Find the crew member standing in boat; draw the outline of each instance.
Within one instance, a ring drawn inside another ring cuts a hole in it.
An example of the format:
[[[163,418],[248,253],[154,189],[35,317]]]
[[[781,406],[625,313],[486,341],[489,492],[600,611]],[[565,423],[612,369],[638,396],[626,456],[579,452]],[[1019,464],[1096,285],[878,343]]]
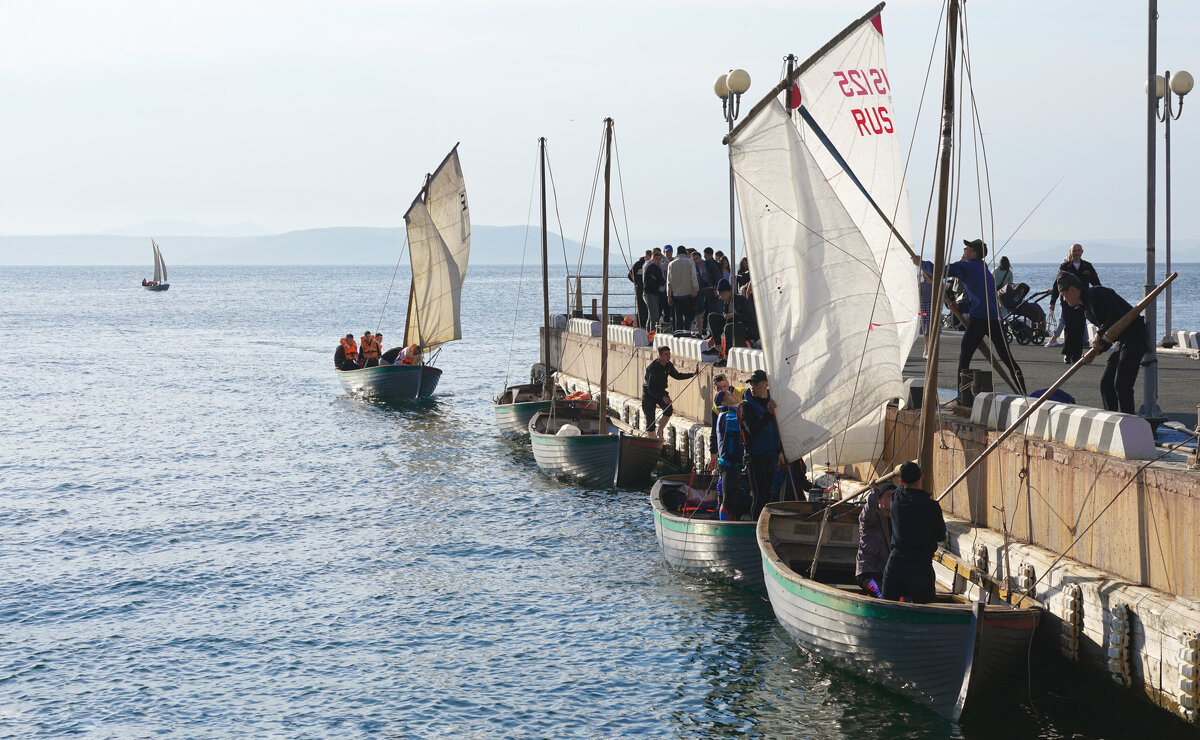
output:
[[[745,451],[737,415],[737,406],[740,402],[740,395],[731,390],[719,391],[714,402],[718,411],[711,438],[715,440],[718,453],[715,458],[715,468],[719,475],[721,500],[721,518],[733,521],[740,521],[745,509],[742,498],[740,482]]]
[[[650,364],[645,371],[642,402],[642,410],[648,436],[652,438],[661,439],[667,423],[673,412],[671,406],[672,402],[667,391],[668,377],[682,380],[692,378],[697,373],[680,373],[671,362],[671,349],[666,345],[658,347],[658,358]],[[662,407],[662,414],[655,430],[654,419],[656,407]]]
[[[959,373],[970,368],[971,359],[986,335],[990,336],[997,357],[1010,372],[1021,393],[1025,393],[1025,384],[1022,372],[1010,353],[1001,321],[994,277],[983,260],[987,253],[987,245],[981,240],[964,240],[962,260],[946,265],[946,277],[959,279],[963,285],[969,301],[967,324],[960,346]],[[929,273],[933,274],[933,264],[927,261],[922,263],[919,257],[913,256],[913,263]]]
[[[883,574],[891,551],[891,522],[890,518],[892,493],[896,486],[890,482],[885,482],[869,493],[859,516],[859,534],[860,542],[856,557],[856,578],[863,593],[876,597],[882,597]]]
[[[379,345],[370,331],[365,331],[360,342],[360,347],[363,367],[370,367],[377,366],[380,352]]]
[[[903,600],[914,603],[931,603],[934,599],[934,574],[932,560],[939,543],[946,538],[946,528],[941,507],[928,493],[920,488],[923,477],[921,469],[915,462],[905,462],[900,469],[901,486],[893,492],[891,505],[892,547],[884,572],[883,587],[883,598],[891,600]]]
[[[755,370],[748,380],[751,394],[744,396],[738,408],[738,417],[748,460],[746,465],[754,502],[752,512],[753,519],[757,520],[763,508],[773,497],[773,484],[776,465],[785,465],[775,413],[778,404],[770,398],[768,378],[764,370]]]
[[[710,454],[709,471],[717,471],[719,453],[717,436],[718,420],[721,413],[716,400],[724,393],[728,393],[723,403],[736,409],[743,397],[745,389],[732,387],[727,377],[723,374],[717,374],[713,379],[714,401],[710,425],[712,430],[709,436],[709,450]]]
[[[1139,314],[1117,338],[1116,348],[1109,356],[1099,385],[1105,410],[1131,414],[1135,413],[1134,387],[1142,359],[1147,350],[1148,340],[1145,319]],[[1110,346],[1104,339],[1104,333],[1123,316],[1132,310],[1132,306],[1112,289],[1101,286],[1087,286],[1074,275],[1060,273],[1057,281],[1064,306],[1080,310],[1087,320],[1101,329],[1091,346],[1100,352],[1108,350]],[[1066,342],[1069,347],[1074,339],[1082,347],[1084,328],[1082,320],[1076,327],[1067,326]]]

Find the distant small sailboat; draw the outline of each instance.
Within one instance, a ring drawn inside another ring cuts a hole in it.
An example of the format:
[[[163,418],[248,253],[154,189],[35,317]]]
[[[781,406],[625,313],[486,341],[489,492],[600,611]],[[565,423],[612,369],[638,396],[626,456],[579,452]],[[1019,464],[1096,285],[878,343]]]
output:
[[[152,254],[154,262],[154,275],[151,281],[143,280],[142,284],[145,289],[151,291],[165,291],[169,289],[170,285],[167,276],[167,270],[159,247],[152,238]]]
[[[432,396],[443,372],[425,360],[425,354],[447,342],[461,339],[460,297],[470,254],[470,220],[464,180],[456,145],[435,171],[426,177],[425,183],[405,215],[412,272],[403,347],[416,346],[417,350],[405,361],[350,370],[336,370],[343,387],[350,395],[385,402],[397,402]],[[400,347],[382,354],[385,360],[398,357]]]

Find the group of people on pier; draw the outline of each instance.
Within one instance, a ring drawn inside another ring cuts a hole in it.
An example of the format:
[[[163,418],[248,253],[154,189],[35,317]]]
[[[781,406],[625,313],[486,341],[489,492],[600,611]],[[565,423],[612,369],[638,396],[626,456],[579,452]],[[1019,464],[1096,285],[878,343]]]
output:
[[[748,261],[743,257],[736,274],[732,272],[730,261],[722,251],[707,247],[702,250],[667,245],[649,250],[634,263],[628,278],[634,283],[637,308],[637,325],[651,330],[694,334],[707,340],[709,347],[720,351],[733,346],[742,346],[758,337],[754,311]]]
[[[356,343],[353,333],[347,333],[339,342],[334,354],[334,363],[337,370],[348,371],[384,365],[401,364],[417,364],[421,355],[418,345],[414,344],[404,347],[395,347],[383,353],[382,348],[382,333],[366,331]]]

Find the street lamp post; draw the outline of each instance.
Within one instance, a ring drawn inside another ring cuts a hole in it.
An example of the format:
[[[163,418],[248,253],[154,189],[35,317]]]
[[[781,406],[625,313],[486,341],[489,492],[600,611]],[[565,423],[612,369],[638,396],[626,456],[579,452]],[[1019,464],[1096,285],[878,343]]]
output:
[[[714,83],[714,92],[722,101],[724,116],[730,133],[740,113],[740,97],[750,88],[751,80],[750,75],[743,69],[734,69],[727,73],[719,76]],[[738,266],[735,256],[735,185],[732,159],[730,159],[729,172],[729,188],[730,250],[729,256],[731,275],[735,285]]]
[[[1170,133],[1172,120],[1178,120],[1182,113],[1183,97],[1192,90],[1194,83],[1192,75],[1185,71],[1177,72],[1173,77],[1169,69],[1164,75],[1156,77],[1156,97],[1160,102],[1165,98],[1161,111],[1156,110],[1157,120],[1163,122],[1165,127],[1164,141],[1165,177],[1165,274],[1170,274],[1171,270],[1171,162]],[[1172,287],[1169,283],[1165,290],[1164,333],[1161,345],[1165,347],[1175,346],[1172,336]],[[1178,97],[1178,111],[1173,108],[1170,92],[1174,92]]]

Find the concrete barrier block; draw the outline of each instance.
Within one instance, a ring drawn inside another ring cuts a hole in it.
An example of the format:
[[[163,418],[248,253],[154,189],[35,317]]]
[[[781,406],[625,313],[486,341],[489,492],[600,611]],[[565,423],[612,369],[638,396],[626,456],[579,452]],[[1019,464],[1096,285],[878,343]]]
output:
[[[568,323],[568,317],[564,314],[556,314],[551,317],[551,328],[561,331],[566,330]]]
[[[1016,431],[1027,436],[1126,459],[1145,460],[1157,457],[1151,426],[1142,417],[1069,404],[1046,402]],[[972,410],[971,422],[999,430],[1005,430],[1030,408],[1035,399],[999,393],[984,393],[976,397]]]
[[[639,347],[648,345],[648,333],[643,329],[629,326],[619,325],[610,325],[608,328],[608,337],[610,341],[617,342],[634,346]]]
[[[765,359],[762,350],[739,347],[729,349],[726,356],[727,368],[748,373],[761,369],[766,372]]]
[[[703,340],[687,337],[672,337],[655,338],[660,346],[664,345],[670,347],[673,356],[686,358],[698,361],[703,361],[711,358],[704,358],[703,351],[707,346]]]
[[[579,318],[571,318],[568,323],[568,331],[577,334],[581,334],[585,336],[596,337],[600,337],[600,322],[598,321]]]

